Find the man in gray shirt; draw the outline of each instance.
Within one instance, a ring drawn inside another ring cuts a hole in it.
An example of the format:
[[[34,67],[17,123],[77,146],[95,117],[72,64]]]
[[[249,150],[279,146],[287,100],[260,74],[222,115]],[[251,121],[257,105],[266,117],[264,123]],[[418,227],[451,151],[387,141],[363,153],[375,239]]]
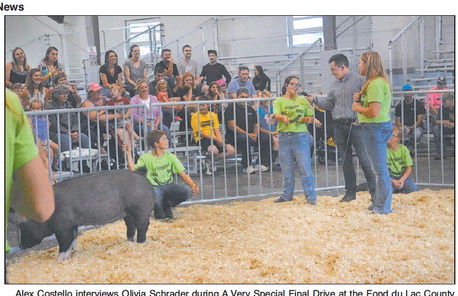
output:
[[[375,192],[375,178],[368,158],[364,148],[361,132],[361,127],[354,123],[356,116],[352,110],[353,98],[353,94],[360,91],[365,82],[364,77],[352,72],[349,68],[349,63],[347,57],[342,54],[336,54],[329,59],[329,64],[332,75],[337,79],[331,85],[330,90],[326,98],[317,98],[309,97],[309,101],[315,104],[322,109],[331,110],[332,114],[335,139],[339,153],[343,160],[342,168],[344,176],[346,193],[340,202],[349,202],[355,199],[357,190],[355,169],[353,163],[352,145],[353,145],[368,184],[371,197]]]
[[[197,63],[193,60],[191,58],[192,53],[192,49],[190,45],[184,45],[182,49],[183,54],[183,58],[179,60],[176,64],[180,75],[183,76],[184,73],[188,72],[192,74],[195,80],[198,78],[197,67]]]

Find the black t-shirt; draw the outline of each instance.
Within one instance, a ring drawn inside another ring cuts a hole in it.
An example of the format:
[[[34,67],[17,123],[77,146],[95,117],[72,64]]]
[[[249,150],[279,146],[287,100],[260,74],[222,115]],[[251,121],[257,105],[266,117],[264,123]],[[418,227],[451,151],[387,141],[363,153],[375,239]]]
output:
[[[162,61],[158,63],[155,66],[155,73],[159,67],[162,69],[167,70],[168,68],[169,67],[165,65],[164,61]],[[179,74],[178,69],[176,64],[174,62],[173,66],[173,70],[172,74],[174,77],[179,76]]]
[[[227,124],[228,121],[234,120],[235,125],[249,133],[252,133],[257,122],[257,114],[255,110],[251,106],[247,105],[245,110],[245,105],[240,106],[240,105],[236,103],[234,104],[230,103],[228,107],[225,109],[224,118],[226,122],[226,136],[230,139],[234,139],[234,131],[231,130]],[[235,120],[234,117],[234,107],[235,109]],[[248,123],[248,129],[247,126],[247,121]]]
[[[101,66],[99,70],[99,73],[102,73],[106,75],[108,84],[115,84],[119,81],[117,81],[119,73],[122,73],[122,68],[118,65],[115,66],[115,72],[113,76],[111,75],[110,74],[106,65],[105,64]],[[100,80],[100,85],[103,86],[103,83],[101,79]]]
[[[212,82],[216,81],[220,79],[224,76],[228,85],[231,80],[231,77],[227,70],[225,66],[219,63],[213,64],[215,65],[208,64],[204,66],[200,75],[200,76],[205,77],[208,86],[211,82]]]
[[[443,106],[442,111],[442,117],[437,117],[437,120],[441,120],[442,121],[447,120],[453,123],[455,122],[455,116],[454,109],[452,109],[448,107]]]
[[[184,101],[183,96],[188,94],[189,89],[178,87],[177,92],[178,98],[179,96],[181,100]],[[192,93],[193,98],[190,99],[192,100],[196,100],[196,99],[200,94],[199,89],[195,88],[193,88]]]
[[[395,113],[396,117],[403,119],[403,125],[408,126],[413,126],[417,120],[417,115],[421,115],[426,113],[424,104],[418,100],[414,100],[411,104],[407,105],[405,101],[403,102],[404,106],[402,108],[400,102],[395,108]],[[402,113],[404,113],[403,117],[405,118],[402,118]],[[415,116],[415,112],[416,110],[416,114]]]

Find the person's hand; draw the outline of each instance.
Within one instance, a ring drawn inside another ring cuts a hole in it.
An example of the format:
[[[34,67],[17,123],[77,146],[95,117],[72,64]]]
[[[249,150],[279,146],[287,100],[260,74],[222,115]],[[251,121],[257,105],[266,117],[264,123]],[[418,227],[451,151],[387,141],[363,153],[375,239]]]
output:
[[[354,101],[352,105],[352,111],[358,112],[357,109],[358,111],[360,106],[361,106],[359,102],[355,101]]]
[[[405,180],[401,179],[399,181],[398,179],[399,188],[397,189],[401,189],[405,186],[404,185]]]
[[[272,131],[274,132],[270,132],[270,135],[274,136],[278,135],[278,132],[276,131]]]
[[[314,122],[316,126],[316,127],[321,128],[322,127],[322,123],[317,119],[315,117]]]
[[[122,151],[128,153],[132,152],[131,151],[131,149],[130,145],[124,144],[122,146]]]
[[[306,96],[306,98],[310,104],[314,103],[315,99],[316,98],[312,95],[308,95],[310,96]]]
[[[275,119],[277,119],[277,121],[285,123],[287,126],[289,123],[289,118],[285,116],[281,115],[277,115],[276,117],[275,115]]]
[[[218,144],[222,146],[223,144],[223,143],[222,139],[214,138],[214,141]]]
[[[248,134],[248,135],[251,141],[255,142],[257,139],[257,134],[252,133]]]
[[[199,187],[196,183],[195,186],[191,187],[191,190],[192,194],[197,194],[199,191]]]
[[[404,127],[403,129],[404,135],[409,135],[412,130],[412,129],[408,127]]]
[[[360,95],[361,97],[360,93],[355,93],[353,96],[353,101],[356,102],[360,102]]]
[[[70,134],[73,144],[74,143],[76,143],[79,139],[78,131],[77,133],[76,131]]]
[[[174,61],[174,58],[172,57],[171,57],[167,60],[171,63],[175,62]]]

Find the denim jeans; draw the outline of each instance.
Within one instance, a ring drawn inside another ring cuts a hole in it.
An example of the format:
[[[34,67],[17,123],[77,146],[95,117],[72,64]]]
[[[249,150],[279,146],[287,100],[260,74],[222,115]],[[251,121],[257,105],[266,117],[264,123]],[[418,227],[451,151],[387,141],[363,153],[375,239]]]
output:
[[[373,198],[373,213],[384,214],[392,213],[391,207],[393,187],[392,186],[387,163],[387,143],[392,135],[392,122],[386,122],[384,123],[361,123],[363,140],[367,155],[370,161],[372,169],[375,175],[376,181],[376,187],[375,194]]]
[[[310,141],[309,133],[285,133],[279,132],[279,157],[282,171],[284,188],[283,195],[280,197],[285,200],[291,200],[293,197],[295,185],[295,162],[299,170],[301,183],[306,197],[311,200],[316,200],[317,196],[315,190],[315,183],[311,167],[310,148]]]
[[[190,187],[182,185],[176,184],[169,184],[165,185],[153,186],[155,196],[154,215],[156,219],[163,219],[171,212],[171,208],[176,206],[181,203],[189,199],[191,199],[192,195]]]
[[[395,189],[393,186],[393,193],[399,193],[406,194],[419,191],[418,187],[417,186],[412,178],[408,177],[404,182],[404,187],[401,189]],[[398,180],[401,178],[399,177],[397,178],[391,178],[397,180]]]
[[[252,165],[252,157],[251,146],[258,147],[258,141],[260,148],[259,154],[261,162],[260,164],[264,165],[268,168],[271,164],[271,157],[270,152],[273,141],[269,139],[269,135],[262,132],[258,134],[258,138],[256,142],[252,142],[249,138],[247,142],[247,135],[239,133],[236,134],[236,140],[228,137],[227,142],[235,147],[235,142],[237,142],[237,153],[242,154],[241,164],[243,168],[247,168],[247,167]],[[258,163],[259,165],[259,158]]]
[[[446,145],[443,140],[443,135],[451,134],[455,134],[455,129],[443,127],[436,125],[433,127],[434,143],[435,141],[436,150],[438,155],[442,155],[441,150],[441,145],[442,147],[443,156],[447,155],[446,154]],[[442,128],[442,132],[441,134],[441,130]]]
[[[72,142],[72,141],[69,135],[62,133],[59,134],[60,146],[60,151],[67,151],[71,150]],[[89,143],[89,139],[87,135],[83,133],[79,133],[79,137],[81,141],[81,148],[89,148],[90,144]],[[58,140],[57,135],[51,140],[55,142],[55,143],[59,143]],[[79,148],[79,141],[75,143]]]
[[[356,126],[349,124],[334,124],[334,132],[337,148],[343,160],[342,167],[345,183],[345,190],[347,194],[355,196],[357,191],[356,176],[355,168],[353,162],[352,144],[354,148],[368,185],[371,196],[375,195],[375,176],[372,170],[371,165],[364,146],[364,140],[362,136],[362,130],[361,126]]]

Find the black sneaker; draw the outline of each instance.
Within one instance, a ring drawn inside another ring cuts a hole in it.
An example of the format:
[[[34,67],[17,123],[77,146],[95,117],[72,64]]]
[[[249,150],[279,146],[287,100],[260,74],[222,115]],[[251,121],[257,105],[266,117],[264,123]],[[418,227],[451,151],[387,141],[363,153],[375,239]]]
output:
[[[356,199],[356,196],[352,194],[345,194],[344,197],[338,202],[349,202]]]
[[[165,218],[166,219],[173,220],[174,218],[173,213],[171,208],[166,208],[165,210],[164,208]]]
[[[274,200],[274,203],[279,203],[292,201],[292,199],[284,199],[281,197],[276,200]]]

